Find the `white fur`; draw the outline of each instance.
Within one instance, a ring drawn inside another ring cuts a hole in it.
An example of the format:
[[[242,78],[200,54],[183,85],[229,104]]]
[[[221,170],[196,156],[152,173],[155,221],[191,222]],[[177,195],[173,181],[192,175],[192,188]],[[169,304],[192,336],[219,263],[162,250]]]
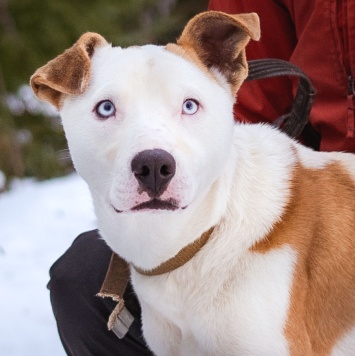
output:
[[[173,272],[155,277],[141,276],[132,269],[132,283],[141,303],[144,336],[152,350],[158,355],[288,355],[288,346],[283,330],[287,317],[293,272],[297,255],[288,244],[267,254],[253,253],[248,249],[268,233],[281,216],[290,195],[289,178],[299,155],[301,162],[313,166],[319,157],[272,128],[262,125],[239,125],[234,123],[233,114],[234,95],[220,75],[217,81],[213,81],[195,65],[161,47],[149,46],[124,49],[107,46],[97,49],[92,60],[92,73],[88,89],[80,96],[66,98],[61,113],[75,167],[88,184],[92,194],[101,234],[112,249],[128,261],[144,269],[152,269],[176,254],[185,246],[193,241],[212,226],[216,227],[208,243],[192,260]],[[133,206],[148,200],[148,195],[141,192],[130,167],[131,160],[138,152],[156,148],[167,150],[176,160],[176,173],[162,197],[166,199],[172,198],[178,202],[179,209],[172,211],[153,210],[131,211]],[[105,120],[98,119],[93,111],[97,102],[108,98],[116,105],[116,116]],[[197,99],[201,105],[197,113],[190,116],[182,114],[182,103],[189,98]],[[333,158],[325,157],[317,165],[321,167]]]
[[[283,334],[283,329],[287,314],[291,278],[296,255],[289,246],[268,254],[239,253],[238,255],[224,251],[223,255],[216,252],[220,242],[218,236],[208,247],[197,255],[192,263],[184,265],[177,271],[166,276],[147,278],[134,272],[132,278],[138,297],[144,301],[142,313],[144,333],[149,345],[155,345],[154,351],[160,355],[287,355],[288,347]],[[228,235],[227,241],[223,241],[225,246],[236,243],[237,236]],[[153,327],[150,318],[164,321]],[[167,344],[161,344],[156,334],[160,334]],[[193,347],[194,353],[185,352],[189,347]],[[222,256],[226,265],[221,267]],[[215,255],[211,261],[211,253]],[[176,337],[171,336],[172,331]],[[190,278],[195,275],[199,277]]]
[[[331,356],[350,356],[349,350],[353,350],[350,352],[355,352],[355,327],[354,327],[339,340],[332,351],[332,352]]]

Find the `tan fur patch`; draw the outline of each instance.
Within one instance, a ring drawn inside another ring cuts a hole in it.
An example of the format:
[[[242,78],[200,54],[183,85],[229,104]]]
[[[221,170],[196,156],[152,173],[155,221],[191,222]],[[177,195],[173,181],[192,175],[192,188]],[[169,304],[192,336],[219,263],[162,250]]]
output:
[[[38,69],[32,76],[30,80],[30,84],[35,94],[42,100],[47,101],[59,109],[61,105],[63,94],[80,94],[85,91],[90,77],[91,65],[91,58],[96,47],[107,44],[106,40],[101,36],[95,33],[86,33],[70,48],[65,51],[65,52]]]
[[[327,355],[338,341],[355,323],[355,184],[351,177],[339,163],[332,163],[323,169],[315,170],[305,168],[300,165],[296,167],[292,180],[292,198],[281,221],[276,224],[273,230],[268,236],[253,247],[252,251],[260,253],[266,253],[270,250],[288,244],[297,252],[298,256],[292,287],[288,319],[285,328],[285,334],[289,342],[291,355]]]

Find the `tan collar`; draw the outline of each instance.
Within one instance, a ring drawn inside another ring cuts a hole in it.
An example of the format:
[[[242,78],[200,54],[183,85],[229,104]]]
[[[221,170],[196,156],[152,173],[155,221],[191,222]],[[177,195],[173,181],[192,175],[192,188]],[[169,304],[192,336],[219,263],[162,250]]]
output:
[[[177,255],[170,259],[164,262],[155,268],[151,270],[145,270],[140,268],[133,265],[134,269],[139,273],[143,275],[150,276],[155,276],[167,273],[172,271],[180,267],[190,260],[190,259],[194,257],[197,252],[206,244],[213,231],[213,226],[208,231],[204,232],[199,238],[179,251]]]
[[[108,323],[109,330],[113,329],[116,333],[115,329],[120,322],[120,314],[124,307],[124,303],[123,296],[130,278],[130,271],[129,264],[117,254],[113,253],[111,259],[105,278],[98,296],[103,297],[109,297],[118,303],[118,304],[110,316]],[[194,257],[207,242],[213,231],[214,226],[202,234],[199,238],[179,251],[177,255],[151,270],[144,270],[134,266],[132,267],[139,273],[148,276],[155,276],[170,272],[180,267]]]

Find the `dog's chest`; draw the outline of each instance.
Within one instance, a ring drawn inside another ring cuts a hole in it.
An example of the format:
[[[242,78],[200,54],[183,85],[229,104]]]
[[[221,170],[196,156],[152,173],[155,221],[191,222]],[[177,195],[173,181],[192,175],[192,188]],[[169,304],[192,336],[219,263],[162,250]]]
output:
[[[225,260],[216,268],[211,269],[208,274],[187,265],[182,267],[178,274],[151,279],[138,277],[133,280],[137,294],[142,304],[143,328],[148,344],[158,344],[160,340],[176,340],[167,346],[165,341],[160,345],[161,349],[154,350],[158,355],[163,354],[183,355],[188,351],[203,355],[228,355],[232,354],[245,355],[265,355],[266,351],[274,355],[288,355],[288,348],[284,333],[284,329],[287,319],[292,277],[295,263],[295,254],[290,247],[286,246],[266,254],[248,253],[233,264]],[[153,336],[148,329],[155,327]],[[170,347],[165,353],[162,349]]]

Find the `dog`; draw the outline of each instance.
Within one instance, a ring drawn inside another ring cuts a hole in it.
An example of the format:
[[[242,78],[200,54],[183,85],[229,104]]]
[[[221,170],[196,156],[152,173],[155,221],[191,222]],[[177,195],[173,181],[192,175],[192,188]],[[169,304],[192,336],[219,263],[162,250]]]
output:
[[[245,49],[250,40],[258,40],[260,36],[259,19],[255,13],[232,15],[212,11],[197,15],[188,23],[176,43],[163,46],[113,47],[99,34],[86,33],[69,49],[36,71],[31,78],[31,85],[36,95],[59,109],[75,168],[88,184],[92,196],[100,232],[107,244],[130,265],[132,283],[141,305],[143,335],[151,350],[157,355],[355,355],[355,158],[352,154],[316,152],[303,146],[276,129],[264,124],[236,124],[233,118],[233,105],[238,91],[248,72]]]

